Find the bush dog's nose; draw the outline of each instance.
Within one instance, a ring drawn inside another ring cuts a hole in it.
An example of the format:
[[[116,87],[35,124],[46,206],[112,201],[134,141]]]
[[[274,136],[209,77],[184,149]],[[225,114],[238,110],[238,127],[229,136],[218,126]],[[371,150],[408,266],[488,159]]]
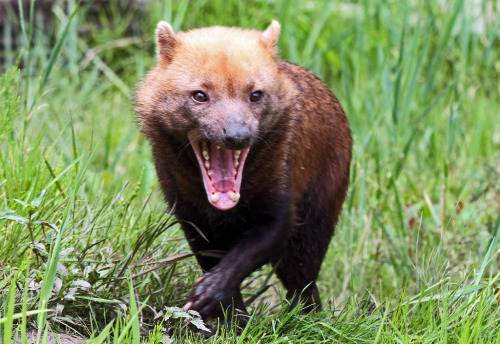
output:
[[[251,139],[251,133],[249,127],[242,120],[236,119],[229,119],[224,126],[222,130],[222,139],[226,148],[233,150],[240,150],[248,147],[250,143]]]

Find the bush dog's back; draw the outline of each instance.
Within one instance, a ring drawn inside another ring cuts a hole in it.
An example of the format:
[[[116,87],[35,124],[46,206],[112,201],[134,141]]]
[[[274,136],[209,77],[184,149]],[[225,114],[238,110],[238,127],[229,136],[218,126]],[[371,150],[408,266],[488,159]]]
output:
[[[317,77],[301,67],[279,60],[276,56],[280,25],[274,20],[264,32],[237,28],[213,27],[175,33],[167,22],[159,22],[156,32],[158,63],[143,80],[136,94],[136,111],[143,131],[150,141],[159,180],[167,201],[182,224],[183,231],[204,273],[184,307],[198,311],[206,321],[223,316],[223,309],[234,309],[237,322],[240,326],[246,324],[246,312],[239,285],[250,273],[266,263],[275,264],[277,275],[288,290],[287,297],[295,305],[302,300],[306,311],[321,307],[317,288],[315,283],[347,191],[351,156],[351,138],[347,120],[337,99]]]

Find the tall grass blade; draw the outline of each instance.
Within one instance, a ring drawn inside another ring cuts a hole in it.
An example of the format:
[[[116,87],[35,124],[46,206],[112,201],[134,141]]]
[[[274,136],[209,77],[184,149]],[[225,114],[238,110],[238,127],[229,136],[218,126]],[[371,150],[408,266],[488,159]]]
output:
[[[75,205],[77,194],[82,184],[85,177],[85,173],[88,167],[90,160],[90,158],[80,171],[71,191],[70,198],[67,203],[56,239],[49,253],[49,258],[47,261],[47,267],[44,275],[43,282],[40,292],[39,306],[39,310],[44,309],[47,307],[51,294],[56,276],[57,268],[59,261],[59,254],[61,250],[61,245],[63,234],[69,221],[69,219]],[[38,329],[38,334],[37,338],[40,339],[41,331],[45,328],[46,322],[46,313],[42,313],[38,315],[37,325]]]
[[[488,250],[485,255],[481,263],[480,269],[475,278],[474,282],[475,286],[479,284],[483,276],[487,266],[490,264],[494,256],[499,254],[500,250],[494,253],[494,250],[497,249],[497,244],[498,238],[500,234],[500,213],[497,217],[497,220],[495,224],[495,234],[489,245]]]
[[[45,66],[38,85],[37,93],[31,104],[29,108],[28,114],[30,114],[37,103],[41,92],[44,88],[50,75],[56,61],[60,54],[69,31],[69,29],[79,9],[78,4],[68,20],[61,35],[57,40],[55,45],[52,50],[47,63]]]
[[[139,313],[137,306],[133,284],[133,280],[129,277],[129,285],[130,307],[130,313],[133,314]],[[132,321],[132,342],[135,344],[140,344],[140,327],[139,318],[137,317]]]
[[[174,31],[178,31],[181,27],[182,22],[184,21],[185,15],[186,15],[189,3],[188,1],[180,1],[179,4],[178,2],[179,6],[177,9],[176,14],[174,18],[172,23],[172,27]]]
[[[3,324],[10,320],[14,320],[21,319],[25,316],[37,315],[37,314],[50,312],[52,310],[47,309],[43,309],[41,310],[37,310],[29,311],[21,313],[17,313],[12,315],[11,319],[7,317],[0,318],[0,324]]]
[[[12,280],[10,286],[7,299],[7,311],[6,315],[7,315],[4,325],[4,336],[3,343],[10,343],[12,336],[13,324],[13,320],[15,301],[15,297],[17,277],[18,276],[14,275]],[[0,318],[0,320],[0,325],[2,322]]]
[[[97,337],[93,338],[92,338],[86,343],[91,344],[100,344],[106,341],[113,326],[114,322],[114,320],[111,320],[111,321],[101,332]]]
[[[28,294],[29,278],[25,278],[25,281],[23,295],[22,313],[21,328],[21,338],[22,344],[26,344],[28,343],[27,332],[27,321],[28,309],[27,305],[28,301]],[[26,271],[26,276],[28,275],[29,269],[29,265]],[[27,261],[30,262],[31,258],[30,256]]]
[[[135,325],[139,322],[138,317],[144,306],[143,304],[136,312],[132,313],[131,311],[130,315],[131,315],[127,323],[124,327],[120,329],[120,334],[117,339],[116,342],[118,343],[122,343],[124,338],[128,335],[128,332],[132,326],[137,326]]]
[[[302,56],[304,61],[311,60],[313,51],[316,43],[320,34],[325,26],[326,22],[332,11],[333,6],[335,5],[335,1],[326,1],[322,10],[319,17],[314,24],[313,28],[312,28],[306,41]]]

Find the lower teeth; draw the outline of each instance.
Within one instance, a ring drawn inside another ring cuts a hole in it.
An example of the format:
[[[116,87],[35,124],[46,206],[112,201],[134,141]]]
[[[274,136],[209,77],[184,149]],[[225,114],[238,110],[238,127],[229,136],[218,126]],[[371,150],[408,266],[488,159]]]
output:
[[[231,191],[229,195],[231,199],[231,200],[235,202],[239,200],[240,196],[240,195],[241,194],[237,193]]]
[[[217,203],[218,202],[220,197],[218,193],[215,193],[211,195],[211,200],[213,203]]]

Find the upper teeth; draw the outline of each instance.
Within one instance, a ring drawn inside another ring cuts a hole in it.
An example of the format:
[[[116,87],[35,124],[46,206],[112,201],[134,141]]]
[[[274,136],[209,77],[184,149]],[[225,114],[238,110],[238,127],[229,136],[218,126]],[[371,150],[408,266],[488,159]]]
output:
[[[205,160],[209,160],[208,145],[206,141],[203,141],[201,142],[202,146],[202,154]]]
[[[240,156],[241,152],[240,150],[237,150],[233,152],[233,163],[235,168],[237,168],[239,166],[239,162],[238,160]]]
[[[202,141],[201,143],[202,147],[202,155],[205,161],[205,167],[210,170],[210,156],[208,148],[208,145],[206,141]],[[239,167],[239,162],[238,160],[241,154],[241,150],[236,150],[234,151],[233,152],[233,163],[235,168]],[[216,148],[220,150],[221,147],[217,145]]]

